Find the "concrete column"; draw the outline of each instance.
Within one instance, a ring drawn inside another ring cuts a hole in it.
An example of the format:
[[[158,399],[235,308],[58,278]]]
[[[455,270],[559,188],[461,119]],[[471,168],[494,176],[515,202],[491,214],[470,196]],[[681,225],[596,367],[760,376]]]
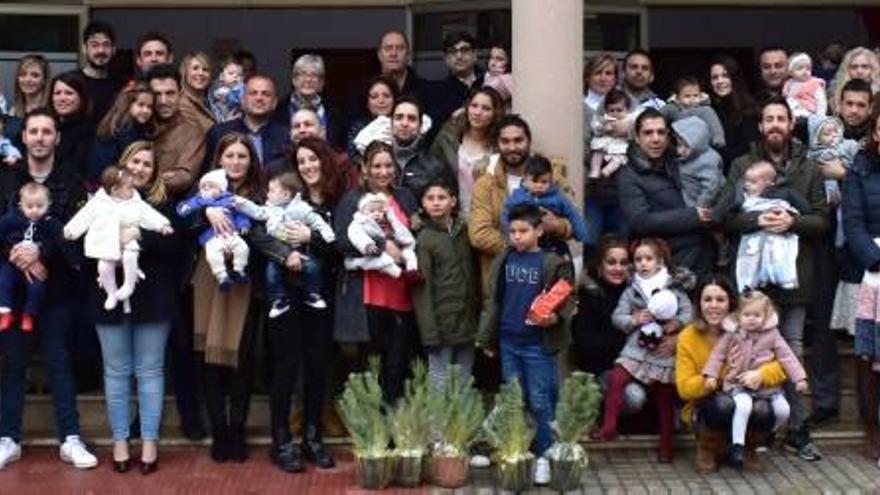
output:
[[[576,194],[577,204],[582,207],[584,194],[582,83],[583,61],[583,0],[512,0],[512,62],[515,85],[513,97],[514,111],[521,114],[530,125],[533,135],[532,149],[549,157],[555,162],[563,162],[571,185]]]

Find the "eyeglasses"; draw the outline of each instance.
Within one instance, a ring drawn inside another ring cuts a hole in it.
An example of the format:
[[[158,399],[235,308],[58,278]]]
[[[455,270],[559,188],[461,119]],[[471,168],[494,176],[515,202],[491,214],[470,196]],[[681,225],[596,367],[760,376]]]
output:
[[[469,46],[463,46],[458,48],[454,47],[447,48],[445,52],[448,55],[469,55],[474,51],[473,47]]]

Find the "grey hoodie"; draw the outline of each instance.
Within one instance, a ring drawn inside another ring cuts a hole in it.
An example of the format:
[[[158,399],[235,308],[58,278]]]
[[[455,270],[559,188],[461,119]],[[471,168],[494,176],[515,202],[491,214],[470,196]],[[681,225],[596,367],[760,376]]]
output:
[[[847,168],[851,165],[856,153],[860,150],[860,146],[857,141],[850,139],[843,139],[844,130],[844,126],[841,120],[836,117],[815,115],[808,118],[808,132],[809,144],[807,154],[808,158],[819,160],[827,160],[837,158],[841,159]],[[818,141],[820,129],[828,125],[833,125],[838,127],[841,138],[839,142],[834,146],[820,145]]]
[[[701,95],[705,96],[697,106],[689,108],[684,108],[679,104],[674,95],[668,100],[666,105],[661,108],[660,112],[667,116],[672,123],[686,118],[695,116],[698,117],[706,123],[710,132],[710,141],[713,148],[720,149],[726,146],[725,130],[716,112],[710,105],[709,96],[704,93]]]
[[[685,157],[680,157],[678,162],[682,193],[685,204],[692,207],[711,207],[724,181],[722,170],[722,158],[710,145],[710,131],[708,126],[700,117],[692,116],[672,122],[672,128],[678,139],[690,149],[689,155]]]

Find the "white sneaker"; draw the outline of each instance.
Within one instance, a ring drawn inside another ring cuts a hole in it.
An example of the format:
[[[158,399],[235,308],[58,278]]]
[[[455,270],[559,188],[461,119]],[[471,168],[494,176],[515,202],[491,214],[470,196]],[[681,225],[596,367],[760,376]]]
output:
[[[491,460],[485,455],[476,454],[470,457],[469,466],[472,468],[488,468],[491,464]]]
[[[534,483],[538,485],[545,485],[550,483],[551,477],[550,465],[548,460],[543,457],[539,457],[536,462],[535,472],[534,479]]]
[[[85,469],[94,468],[98,463],[97,458],[87,450],[87,448],[78,435],[70,435],[65,438],[64,442],[60,447],[59,451],[61,459],[66,462],[73,464],[73,466],[79,469]]]
[[[7,465],[20,459],[21,453],[21,449],[20,444],[16,443],[11,437],[2,437],[0,440],[0,469],[3,469]]]

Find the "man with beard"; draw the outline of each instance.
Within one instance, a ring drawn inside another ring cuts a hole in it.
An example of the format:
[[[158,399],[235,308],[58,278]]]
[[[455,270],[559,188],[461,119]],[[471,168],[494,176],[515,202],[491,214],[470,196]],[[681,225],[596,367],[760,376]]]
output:
[[[401,186],[410,190],[419,199],[423,188],[432,180],[440,176],[450,184],[457,185],[457,179],[450,168],[445,165],[432,155],[426,152],[427,146],[421,133],[423,112],[420,103],[412,96],[403,96],[396,101],[392,113],[391,133],[392,137],[391,143],[395,154],[394,158],[400,169],[400,178]]]
[[[845,84],[842,90],[840,101],[837,106],[839,115],[844,124],[844,138],[860,141],[866,138],[870,126],[869,118],[873,101],[872,89],[870,83],[860,79],[852,79]]]
[[[288,126],[272,119],[277,100],[276,86],[273,80],[267,76],[258,74],[249,78],[246,82],[241,106],[243,114],[240,118],[216,124],[208,131],[206,142],[206,160],[212,160],[216,146],[222,137],[229,133],[236,132],[249,136],[258,155],[259,162],[264,166],[286,156],[290,149],[289,131]],[[211,165],[206,162],[206,167]]]
[[[641,108],[651,108],[658,109],[664,106],[665,102],[652,91],[650,87],[654,79],[653,64],[649,54],[643,50],[633,50],[627,54],[624,64],[624,81],[623,88],[625,93],[632,98],[639,104]]]
[[[113,104],[117,94],[124,85],[124,81],[108,73],[109,63],[115,52],[115,32],[110,24],[100,21],[92,21],[85,28],[82,38],[82,50],[85,66],[81,69],[81,73],[86,83],[86,90],[92,103],[91,119],[96,123],[100,121]]]
[[[431,93],[429,113],[436,124],[430,133],[430,141],[453,112],[461,107],[467,98],[470,91],[483,85],[483,75],[476,65],[476,41],[470,33],[463,31],[453,32],[446,36],[443,42],[444,60],[449,72],[448,78],[431,83],[434,88]]]
[[[524,172],[524,161],[530,156],[531,132],[529,126],[519,115],[513,114],[504,116],[498,126],[497,148],[499,153],[498,161],[491,162],[486,172],[475,182],[468,223],[468,231],[471,244],[479,255],[483,292],[487,291],[490,266],[495,256],[502,252],[508,243],[505,233],[502,231],[501,220],[504,204],[510,194],[520,187]],[[542,220],[544,235],[566,240],[572,237],[571,225],[566,219],[559,217],[548,211],[543,211]],[[571,189],[559,172],[554,167],[553,176],[554,183],[571,197]]]
[[[158,125],[158,129],[154,144],[154,161],[169,197],[176,200],[189,190],[199,173],[205,154],[205,135],[197,124],[186,119],[179,111],[179,104],[181,91],[180,82],[180,75],[176,68],[168,64],[151,66],[150,71],[147,75],[147,81],[154,95],[154,112]]]
[[[682,196],[677,160],[670,142],[670,128],[666,117],[656,109],[648,108],[637,117],[635,124],[635,145],[629,147],[629,164],[616,173],[616,182],[622,213],[633,237],[658,237],[666,240],[672,253],[673,264],[686,267],[698,274],[710,273],[714,265],[712,244],[707,229],[711,220],[711,212],[705,208],[686,206]]]
[[[762,288],[779,307],[781,333],[798,357],[802,358],[804,325],[808,308],[813,302],[816,269],[815,260],[828,229],[828,210],[820,165],[806,158],[804,145],[791,137],[794,125],[790,109],[782,96],[771,96],[762,104],[759,123],[760,141],[753,144],[751,151],[733,162],[723,194],[736,194],[741,185],[745,170],[752,164],[759,161],[767,161],[773,164],[777,172],[776,185],[802,196],[811,206],[811,210],[794,215],[786,211],[750,212],[738,212],[728,216],[724,225],[734,237],[761,229],[778,234],[790,232],[798,235],[797,277],[799,285],[794,289],[783,289],[772,285]],[[822,455],[811,439],[805,420],[805,405],[802,397],[795,392],[793,384],[789,381],[785,387],[785,395],[791,407],[787,444],[802,460],[813,461],[820,460]]]

